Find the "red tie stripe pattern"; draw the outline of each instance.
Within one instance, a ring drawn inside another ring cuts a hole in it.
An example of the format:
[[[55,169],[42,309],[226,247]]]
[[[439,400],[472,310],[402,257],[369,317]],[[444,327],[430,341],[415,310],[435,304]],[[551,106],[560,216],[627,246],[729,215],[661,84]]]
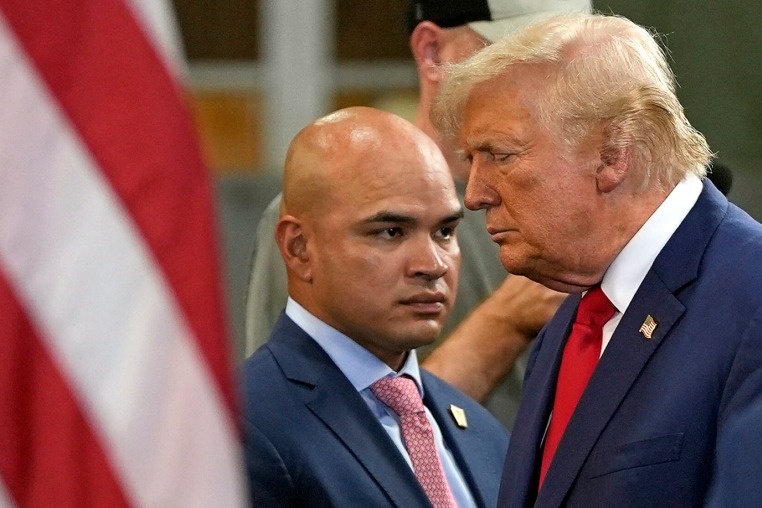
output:
[[[378,399],[399,415],[404,441],[412,462],[414,471],[424,490],[435,508],[458,508],[451,492],[440,460],[436,448],[433,430],[425,413],[425,409],[419,392],[415,383],[411,378],[401,377],[385,377],[375,382],[370,388]]]
[[[593,372],[599,359],[602,345],[602,327],[615,313],[616,309],[602,290],[598,286],[588,291],[581,301],[573,328],[565,347],[559,373],[551,421],[543,452],[540,480],[541,487],[560,441]]]
[[[25,507],[242,506],[244,494],[230,359],[221,294],[212,187],[198,147],[180,76],[184,70],[169,2],[161,0],[0,0],[0,201],[0,505]]]

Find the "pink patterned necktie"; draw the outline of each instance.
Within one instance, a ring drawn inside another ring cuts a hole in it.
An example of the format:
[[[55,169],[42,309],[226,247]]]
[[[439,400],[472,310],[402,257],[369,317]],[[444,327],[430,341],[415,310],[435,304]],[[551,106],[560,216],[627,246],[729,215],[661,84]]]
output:
[[[435,443],[433,429],[426,415],[423,403],[419,392],[413,379],[406,377],[385,377],[372,384],[371,389],[375,396],[399,415],[402,432],[406,447],[412,462],[414,471],[425,492],[435,508],[457,508],[457,504],[450,490],[443,467],[438,455]]]

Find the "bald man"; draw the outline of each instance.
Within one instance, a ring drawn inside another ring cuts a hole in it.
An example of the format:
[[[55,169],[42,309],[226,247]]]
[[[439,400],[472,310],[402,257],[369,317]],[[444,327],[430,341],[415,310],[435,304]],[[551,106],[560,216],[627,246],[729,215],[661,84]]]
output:
[[[507,433],[497,420],[474,401],[436,377],[419,369],[414,348],[434,342],[455,300],[461,255],[454,232],[463,214],[448,167],[437,145],[423,132],[398,116],[368,108],[349,108],[324,117],[300,132],[289,147],[284,176],[284,197],[275,237],[288,271],[288,303],[268,342],[241,367],[245,410],[246,457],[253,507],[326,506],[346,507],[493,506],[497,500],[498,476],[507,447]],[[406,404],[419,407],[414,416],[408,415],[379,389],[402,386]],[[409,418],[421,418],[411,431]]]

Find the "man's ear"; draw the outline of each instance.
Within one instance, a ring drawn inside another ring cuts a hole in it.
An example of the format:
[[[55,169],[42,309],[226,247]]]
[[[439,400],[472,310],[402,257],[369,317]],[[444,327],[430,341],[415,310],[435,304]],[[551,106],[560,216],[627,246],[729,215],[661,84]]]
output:
[[[442,63],[440,52],[443,43],[444,33],[442,28],[435,24],[429,21],[423,21],[416,26],[410,38],[411,50],[419,70],[420,75],[429,81],[438,82],[441,78],[440,64]]]
[[[311,282],[312,278],[312,269],[307,246],[309,235],[305,226],[301,220],[291,215],[284,215],[276,225],[275,238],[280,250],[285,263],[289,271],[293,273],[305,282]]]
[[[628,143],[622,143],[621,140],[610,140],[609,143],[604,144],[601,150],[601,159],[600,164],[596,170],[595,178],[595,182],[600,192],[611,192],[622,184],[630,171],[630,165],[632,162],[632,146]]]

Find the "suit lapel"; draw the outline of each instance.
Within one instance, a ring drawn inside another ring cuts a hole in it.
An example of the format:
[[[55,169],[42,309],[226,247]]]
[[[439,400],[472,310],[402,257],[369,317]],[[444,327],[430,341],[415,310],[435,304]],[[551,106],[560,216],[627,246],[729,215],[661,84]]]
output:
[[[487,505],[482,493],[490,487],[484,483],[491,480],[485,475],[479,475],[473,470],[472,465],[483,464],[487,461],[487,455],[484,447],[486,445],[481,434],[472,428],[461,428],[457,426],[450,412],[450,401],[446,400],[427,379],[431,375],[422,370],[422,379],[424,386],[425,404],[437,422],[444,440],[453,456],[458,467],[469,487],[477,506],[483,506]]]
[[[287,317],[282,315],[269,346],[287,378],[294,382],[309,386],[311,390],[303,390],[303,400],[308,409],[330,429],[344,446],[351,451],[362,467],[380,485],[397,507],[430,506],[429,501],[411,469],[359,394],[323,350],[302,330]]]
[[[525,380],[524,392],[535,396],[523,396],[510,442],[500,489],[499,506],[511,506],[520,507],[531,505],[537,490],[540,453],[547,422],[552,409],[556,380],[565,342],[572,325],[580,299],[579,295],[571,295],[562,305],[557,313],[538,338],[536,355],[533,363],[527,367],[531,370]]]
[[[573,439],[562,439],[547,475],[544,487],[537,498],[537,506],[560,506],[599,437],[649,360],[662,342],[668,339],[669,332],[686,310],[678,295],[698,277],[700,263],[709,240],[727,211],[727,200],[712,187],[706,185],[696,204],[656,259],[622,318],[593,375],[565,431],[565,436],[573,436]],[[658,324],[650,339],[640,329],[649,314]],[[553,380],[557,377],[558,363],[553,371]]]

